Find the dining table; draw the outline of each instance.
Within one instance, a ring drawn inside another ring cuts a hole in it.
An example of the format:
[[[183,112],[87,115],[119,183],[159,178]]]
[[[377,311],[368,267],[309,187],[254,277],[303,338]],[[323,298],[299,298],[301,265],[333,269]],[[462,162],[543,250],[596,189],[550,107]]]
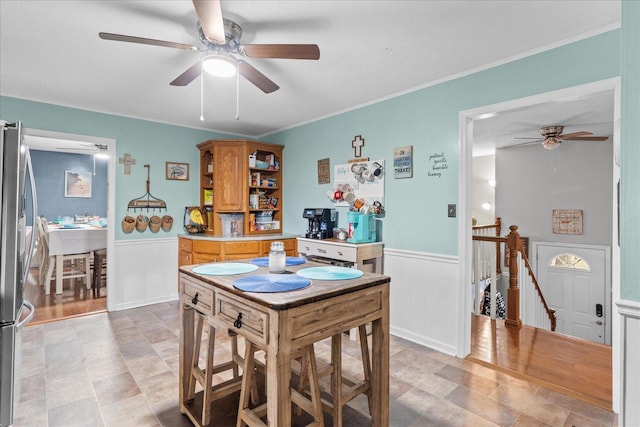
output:
[[[49,224],[48,229],[49,257],[55,256],[56,268],[56,294],[62,294],[63,288],[63,260],[65,255],[89,253],[95,250],[107,248],[107,236],[108,228],[100,225],[82,224]],[[92,276],[88,274],[87,279],[89,284]]]

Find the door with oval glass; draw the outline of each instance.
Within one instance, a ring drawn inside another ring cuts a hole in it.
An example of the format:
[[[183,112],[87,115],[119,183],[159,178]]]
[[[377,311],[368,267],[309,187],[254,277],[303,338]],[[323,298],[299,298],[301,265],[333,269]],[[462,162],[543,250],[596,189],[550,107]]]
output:
[[[536,248],[536,274],[541,289],[550,307],[556,311],[557,323],[556,332],[610,345],[610,300],[607,296],[607,292],[610,288],[609,247],[592,245],[573,245],[550,243],[537,243]]]

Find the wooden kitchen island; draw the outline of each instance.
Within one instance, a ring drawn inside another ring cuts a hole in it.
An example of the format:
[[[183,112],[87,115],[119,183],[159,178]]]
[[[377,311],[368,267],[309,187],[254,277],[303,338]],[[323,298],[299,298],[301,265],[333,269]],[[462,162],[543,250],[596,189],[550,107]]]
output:
[[[297,291],[276,293],[256,293],[239,291],[233,287],[234,280],[248,275],[267,274],[269,270],[264,266],[251,273],[228,276],[199,275],[192,271],[195,266],[183,266],[179,268],[180,284],[180,387],[179,394],[181,411],[189,416],[194,425],[199,425],[198,409],[194,410],[192,402],[185,399],[188,395],[190,366],[194,345],[194,320],[195,310],[205,315],[210,323],[220,330],[228,330],[236,332],[266,351],[266,385],[268,426],[289,427],[291,423],[291,353],[295,350],[367,323],[372,322],[371,380],[372,426],[387,427],[389,423],[389,295],[390,277],[379,274],[366,273],[358,279],[330,281],[313,280],[310,286]],[[314,263],[308,263],[286,268],[291,273],[303,268],[322,265]],[[242,321],[239,328],[237,320],[240,313]],[[217,415],[213,411],[212,420]]]

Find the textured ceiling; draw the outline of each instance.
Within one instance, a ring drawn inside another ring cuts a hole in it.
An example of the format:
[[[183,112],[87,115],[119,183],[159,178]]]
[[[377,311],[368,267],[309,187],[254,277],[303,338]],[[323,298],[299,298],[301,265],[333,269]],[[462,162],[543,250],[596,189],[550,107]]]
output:
[[[222,1],[223,14],[242,26],[244,43],[317,43],[320,48],[320,60],[247,59],[282,88],[266,95],[242,78],[239,87],[239,117],[236,121],[236,79],[206,78],[204,82],[204,121],[200,121],[200,79],[185,87],[173,87],[168,83],[199,60],[201,53],[160,47],[101,40],[97,34],[102,31],[199,45],[196,28],[196,16],[192,3],[187,1],[3,1],[0,6],[0,93],[4,95],[138,118],[255,137],[338,113],[355,107],[421,87],[448,77],[469,72],[619,26],[620,1],[610,1]]]

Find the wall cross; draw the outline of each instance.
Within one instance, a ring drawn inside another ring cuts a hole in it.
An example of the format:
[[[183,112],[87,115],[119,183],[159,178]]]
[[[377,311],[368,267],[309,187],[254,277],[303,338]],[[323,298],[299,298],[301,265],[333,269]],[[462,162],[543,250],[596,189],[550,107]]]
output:
[[[132,158],[130,154],[129,153],[125,153],[123,157],[119,158],[119,163],[124,165],[124,174],[128,176],[131,172],[130,166],[136,164],[136,160]]]
[[[360,136],[362,135],[357,135],[353,141],[352,142],[352,146],[354,149],[355,153],[355,157],[361,157],[361,150],[365,143],[365,140]]]

